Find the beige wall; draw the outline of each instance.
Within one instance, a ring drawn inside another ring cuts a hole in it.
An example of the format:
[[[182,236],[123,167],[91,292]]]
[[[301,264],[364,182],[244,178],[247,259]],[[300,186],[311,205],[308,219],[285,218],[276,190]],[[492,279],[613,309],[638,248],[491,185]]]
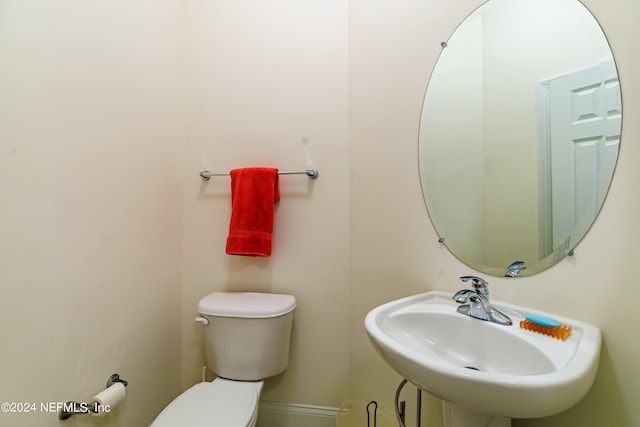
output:
[[[195,322],[198,300],[212,291],[231,290],[289,293],[296,296],[298,304],[294,317],[290,366],[285,373],[266,382],[262,398],[271,401],[336,405],[349,397],[349,329],[350,307],[349,262],[348,57],[347,3],[341,0],[328,0],[320,2],[224,0],[215,1],[189,1],[188,32],[188,140],[184,165],[183,207],[184,211],[183,258],[183,357],[182,368],[183,388],[199,380],[203,363],[201,325]],[[281,200],[276,207],[272,256],[268,258],[229,256],[224,253],[230,215],[230,181],[228,177],[217,177],[204,184],[197,173],[205,168],[218,173],[246,166],[271,166],[282,170],[319,169],[320,177],[314,182],[303,175],[280,177]]]
[[[0,426],[60,426],[56,413],[45,413],[38,408],[41,402],[85,401],[104,388],[107,378],[116,371],[130,383],[125,404],[99,424],[86,418],[66,421],[66,425],[145,426],[179,389],[180,318],[174,302],[180,299],[181,172],[179,163],[183,126],[180,66],[182,9],[177,0],[87,2],[73,1],[4,0],[0,2],[0,181],[0,401],[39,403],[35,413],[15,414],[0,413]]]
[[[390,411],[393,392],[399,380],[373,351],[362,328],[363,317],[374,306],[394,298],[433,289],[454,291],[461,287],[458,276],[475,272],[460,263],[437,243],[437,235],[428,220],[421,200],[415,153],[421,102],[427,79],[440,51],[439,44],[471,10],[480,5],[482,1],[468,0],[455,2],[427,1],[351,0],[351,140],[351,218],[354,225],[351,237],[352,278],[352,353],[353,395],[363,399],[376,398]],[[637,185],[640,176],[636,165],[640,150],[635,141],[640,133],[640,80],[640,66],[634,42],[640,38],[636,23],[640,13],[640,3],[634,0],[588,0],[584,3],[595,13],[613,46],[621,79],[625,113],[622,148],[611,192],[597,223],[576,250],[576,256],[543,273],[524,279],[489,278],[494,298],[551,311],[590,322],[601,326],[604,339],[599,374],[592,390],[582,402],[568,412],[542,420],[514,420],[513,426],[634,426],[640,424],[640,411],[636,404],[640,396],[639,369],[634,362],[640,355],[640,346],[634,331],[640,324],[640,315],[629,295],[629,286],[634,286],[633,268],[639,256],[640,228],[637,217],[640,201]],[[440,426],[437,404],[430,400],[426,426]]]
[[[193,320],[198,299],[215,290],[254,290],[292,293],[297,297],[290,368],[282,375],[266,382],[264,400],[336,406],[347,398],[376,399],[388,413],[399,377],[374,353],[361,324],[370,308],[394,298],[433,289],[456,291],[460,274],[474,273],[438,245],[421,198],[416,156],[419,115],[425,87],[442,42],[481,0],[366,0],[302,2],[137,0],[104,2],[9,0],[0,2],[0,191],[4,202],[0,214],[0,335],[2,342],[0,401],[57,401],[88,399],[115,370],[131,382],[126,403],[99,425],[145,426],[174,395],[199,379],[203,360],[200,328]],[[637,173],[639,123],[640,63],[635,54],[640,6],[636,0],[587,0],[611,40],[619,68],[625,105],[622,149],[610,196],[598,221],[573,257],[541,275],[515,280],[490,278],[493,297],[574,317],[602,326],[604,342],[600,371],[592,391],[576,408],[548,420],[514,421],[514,426],[640,425],[638,345],[632,331],[640,322],[631,291],[639,243]],[[283,177],[271,259],[231,257],[223,254],[229,213],[229,178],[214,178],[205,185],[196,174],[203,169],[218,171],[258,164],[286,169],[319,168],[320,178],[313,182],[302,176]],[[0,415],[0,423],[14,426],[59,425],[53,414]],[[425,426],[441,426],[438,401],[428,398]],[[80,417],[68,425],[94,425]]]

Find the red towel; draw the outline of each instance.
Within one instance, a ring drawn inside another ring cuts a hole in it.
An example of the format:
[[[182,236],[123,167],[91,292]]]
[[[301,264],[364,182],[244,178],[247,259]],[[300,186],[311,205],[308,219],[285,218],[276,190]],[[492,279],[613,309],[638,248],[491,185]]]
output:
[[[278,169],[272,168],[243,168],[230,171],[231,182],[232,212],[226,248],[226,253],[233,255],[267,256],[271,254],[274,213],[274,205],[280,198],[278,184]]]

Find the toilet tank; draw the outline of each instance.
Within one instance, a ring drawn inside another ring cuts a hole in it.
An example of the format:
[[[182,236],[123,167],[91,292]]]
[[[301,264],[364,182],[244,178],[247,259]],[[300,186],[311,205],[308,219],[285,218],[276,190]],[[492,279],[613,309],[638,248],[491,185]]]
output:
[[[284,371],[288,365],[290,341],[293,313],[296,306],[296,298],[290,295],[263,293],[216,292],[208,295],[201,299],[198,305],[198,312],[209,321],[204,327],[205,350],[208,367],[222,378],[245,381],[255,381],[276,375]]]

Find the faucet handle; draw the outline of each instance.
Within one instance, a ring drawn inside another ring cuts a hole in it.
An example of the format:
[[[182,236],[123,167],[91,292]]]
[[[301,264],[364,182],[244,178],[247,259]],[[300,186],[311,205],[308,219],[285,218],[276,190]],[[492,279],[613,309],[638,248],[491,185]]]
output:
[[[484,296],[488,302],[489,298],[488,282],[481,278],[476,276],[461,276],[460,279],[464,282],[470,281],[473,286],[474,290],[480,295]]]
[[[485,280],[479,277],[475,276],[461,276],[460,279],[464,282],[471,281],[471,282],[474,286],[486,286],[489,284]]]

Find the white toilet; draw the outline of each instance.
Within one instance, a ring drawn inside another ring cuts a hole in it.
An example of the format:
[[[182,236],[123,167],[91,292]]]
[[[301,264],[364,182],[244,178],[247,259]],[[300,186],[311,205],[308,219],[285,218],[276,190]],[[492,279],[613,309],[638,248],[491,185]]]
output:
[[[296,303],[295,296],[279,294],[216,292],[208,295],[199,301],[198,310],[201,316],[195,319],[204,325],[205,351],[208,367],[219,376],[214,381],[198,383],[184,392],[168,405],[158,416],[150,427],[174,427],[178,426],[193,427],[256,427],[259,398],[264,379],[283,372],[288,364],[292,318]]]

